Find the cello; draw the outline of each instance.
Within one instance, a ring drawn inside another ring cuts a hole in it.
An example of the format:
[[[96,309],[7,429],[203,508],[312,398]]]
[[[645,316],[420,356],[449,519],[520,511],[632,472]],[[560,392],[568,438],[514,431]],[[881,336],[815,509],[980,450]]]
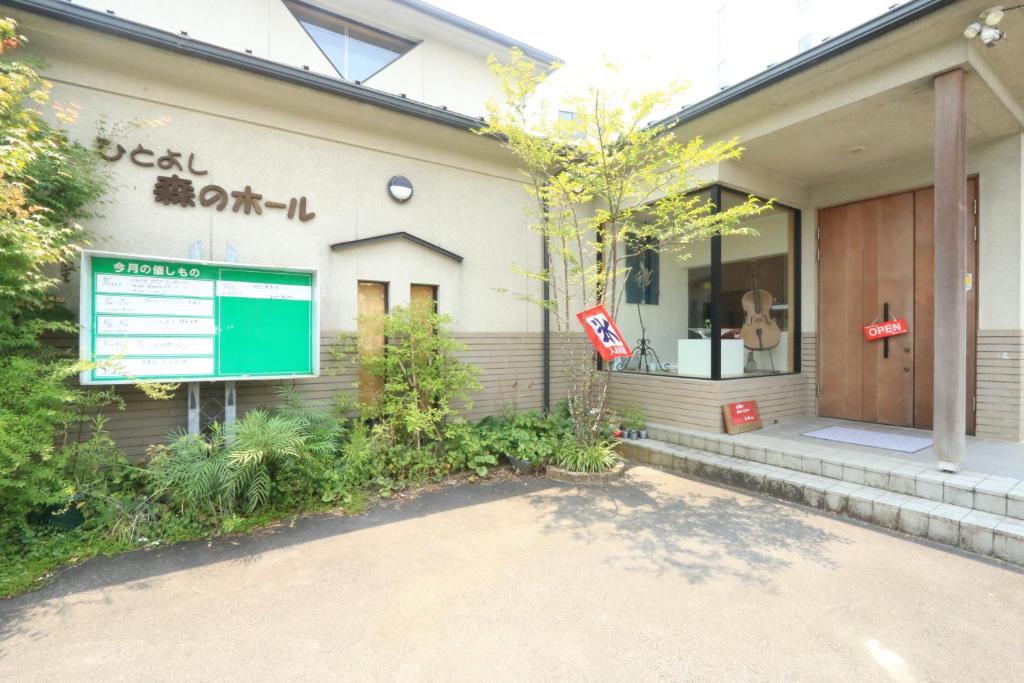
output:
[[[740,336],[746,348],[750,350],[769,350],[777,346],[781,340],[781,333],[777,324],[771,317],[771,309],[774,299],[771,293],[758,287],[758,278],[756,269],[752,271],[753,281],[753,288],[742,296],[741,302],[745,315],[745,321],[740,332]]]

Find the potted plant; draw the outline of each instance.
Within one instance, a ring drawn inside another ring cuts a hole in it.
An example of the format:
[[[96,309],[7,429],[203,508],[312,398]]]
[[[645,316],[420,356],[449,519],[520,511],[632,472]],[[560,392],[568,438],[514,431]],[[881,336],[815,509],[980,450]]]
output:
[[[644,412],[638,409],[631,408],[624,411],[623,416],[623,429],[627,438],[634,439],[640,438],[647,439],[646,422],[646,416]]]

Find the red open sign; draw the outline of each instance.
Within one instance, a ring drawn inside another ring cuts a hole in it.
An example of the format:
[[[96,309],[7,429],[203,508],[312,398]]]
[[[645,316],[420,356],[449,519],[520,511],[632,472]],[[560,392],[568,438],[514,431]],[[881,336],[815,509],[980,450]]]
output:
[[[907,333],[908,329],[905,319],[895,319],[871,324],[864,327],[864,338],[868,341],[872,341]]]

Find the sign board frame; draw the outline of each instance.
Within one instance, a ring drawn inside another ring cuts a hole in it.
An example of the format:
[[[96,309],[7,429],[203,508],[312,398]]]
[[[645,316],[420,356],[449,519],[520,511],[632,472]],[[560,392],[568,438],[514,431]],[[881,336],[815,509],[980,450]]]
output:
[[[108,378],[95,377],[95,367],[84,371],[80,375],[81,385],[102,386],[133,384],[144,382],[178,383],[201,382],[222,382],[255,380],[272,381],[320,377],[320,316],[319,273],[317,269],[266,266],[240,263],[101,251],[86,250],[81,253],[79,300],[79,358],[87,362],[94,362],[94,300],[97,295],[93,286],[93,258],[156,262],[190,265],[200,268],[213,268],[236,272],[256,272],[266,275],[308,275],[310,280],[309,343],[310,373],[287,371],[279,373],[272,372],[183,374],[175,376],[151,376],[141,377],[119,376]],[[213,317],[213,332],[204,336],[213,338],[212,356],[219,361],[218,341],[221,330],[217,328],[218,317]],[[214,283],[214,300],[218,299],[217,282],[242,282],[246,281],[216,279]],[[207,279],[191,281],[212,282]]]
[[[742,401],[731,403],[723,404],[722,409],[723,417],[727,433],[731,435],[757,430],[763,428],[763,422],[756,401]]]

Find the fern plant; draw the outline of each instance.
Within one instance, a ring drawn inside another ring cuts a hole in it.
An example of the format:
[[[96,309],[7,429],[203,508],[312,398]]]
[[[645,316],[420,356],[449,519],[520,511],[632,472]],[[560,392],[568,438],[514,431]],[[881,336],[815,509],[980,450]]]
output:
[[[287,461],[304,457],[307,453],[300,420],[279,414],[272,414],[265,410],[257,409],[250,412],[237,424],[230,455],[232,467],[232,482],[236,498],[241,502],[248,513],[270,502],[271,489],[274,472],[287,465]]]
[[[170,501],[183,511],[187,508],[218,516],[229,514],[235,508],[236,488],[233,463],[227,445],[227,440],[221,425],[214,423],[208,436],[180,432],[174,435],[169,445],[150,450],[153,456],[149,469],[155,488],[165,492]]]

